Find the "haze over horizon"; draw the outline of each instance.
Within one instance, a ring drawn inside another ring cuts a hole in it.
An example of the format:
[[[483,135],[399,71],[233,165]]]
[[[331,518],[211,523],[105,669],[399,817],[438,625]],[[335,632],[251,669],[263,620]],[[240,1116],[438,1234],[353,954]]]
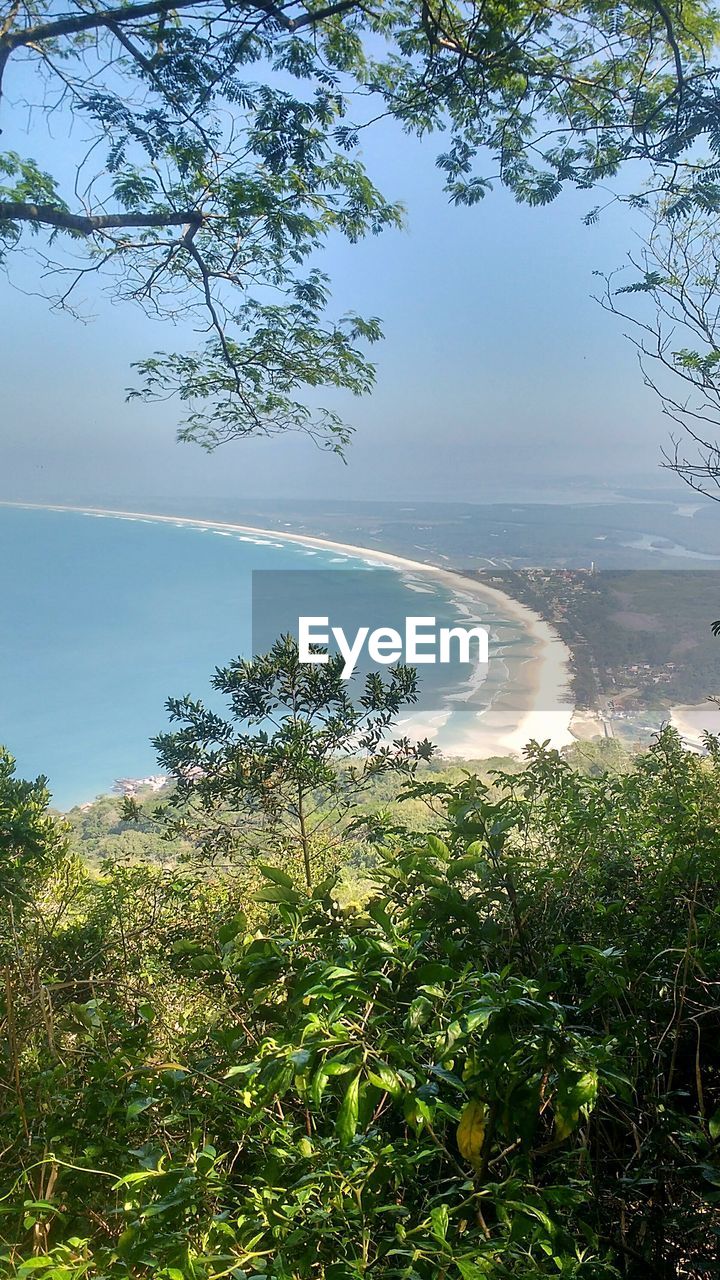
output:
[[[189,325],[153,322],[127,302],[118,306],[96,289],[85,296],[91,323],[49,310],[29,265],[18,258],[11,266],[15,305],[4,335],[4,419],[0,433],[0,489],[2,497],[57,502],[66,497],[171,493],[176,496],[310,498],[462,501],[556,491],[586,475],[600,488],[622,477],[624,486],[666,487],[672,479],[658,469],[669,427],[617,322],[592,301],[593,271],[607,272],[623,264],[639,215],[612,203],[594,226],[584,226],[583,215],[607,193],[566,191],[547,208],[521,207],[500,187],[473,209],[449,207],[434,160],[441,138],[418,143],[387,122],[367,134],[363,151],[369,171],[384,193],[407,204],[407,228],[353,245],[335,238],[318,260],[333,282],[333,315],[351,309],[381,318],[386,339],[373,350],[379,372],[374,393],[360,400],[341,392],[318,392],[317,403],[330,406],[357,428],[346,465],[302,436],[236,441],[212,455],[173,439],[184,407],[174,400],[157,406],[124,401],[134,361],[155,350],[190,348],[200,340]],[[6,131],[6,145],[28,146],[16,112]],[[46,158],[33,137],[39,163]]]

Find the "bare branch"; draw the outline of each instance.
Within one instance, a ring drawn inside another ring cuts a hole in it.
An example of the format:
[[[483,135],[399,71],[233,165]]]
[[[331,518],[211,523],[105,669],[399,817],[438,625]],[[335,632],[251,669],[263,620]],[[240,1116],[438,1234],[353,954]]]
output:
[[[305,27],[355,9],[363,10],[363,5],[357,0],[339,0],[339,2],[316,11],[310,11],[296,19],[290,19],[284,18],[283,25],[287,25],[288,30],[295,32]]]
[[[64,35],[73,34],[150,17],[158,17],[179,9],[197,7],[203,0],[149,0],[143,4],[122,6],[104,11],[96,11],[68,15],[47,23],[16,29],[0,37],[0,49],[11,51],[19,47],[26,46]]]
[[[71,213],[56,205],[0,201],[0,221],[23,221],[38,225],[46,225],[87,236],[110,229],[177,226],[190,226],[196,229],[203,223],[203,214],[197,210],[137,213],[132,212],[101,215],[81,215]]]

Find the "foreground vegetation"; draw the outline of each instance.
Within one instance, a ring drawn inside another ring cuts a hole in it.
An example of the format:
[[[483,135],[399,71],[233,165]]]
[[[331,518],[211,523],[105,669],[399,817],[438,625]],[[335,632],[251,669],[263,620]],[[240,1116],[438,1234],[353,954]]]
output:
[[[343,835],[348,860],[363,856],[365,884],[355,896],[335,892],[334,874],[305,888],[302,857],[272,866],[244,860],[215,871],[207,861],[126,857],[91,867],[72,853],[63,824],[47,816],[44,787],[16,781],[7,755],[0,771],[0,845],[8,894],[2,911],[3,1017],[0,1267],[8,1276],[191,1278],[347,1278],[616,1277],[710,1277],[719,1274],[720,1088],[718,1034],[720,742],[710,741],[706,759],[686,753],[668,730],[628,771],[582,773],[554,753],[531,747],[524,770],[482,781],[468,774],[446,779],[430,766],[407,781],[409,816],[426,800],[429,831],[401,821],[402,803],[359,842],[358,830]]]

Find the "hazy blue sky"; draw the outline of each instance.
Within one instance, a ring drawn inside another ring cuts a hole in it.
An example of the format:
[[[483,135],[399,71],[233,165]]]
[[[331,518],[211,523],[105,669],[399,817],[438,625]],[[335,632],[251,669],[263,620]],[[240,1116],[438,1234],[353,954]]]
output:
[[[129,364],[152,349],[192,347],[193,331],[152,322],[128,305],[118,306],[99,295],[93,300],[94,321],[86,324],[49,311],[45,302],[3,282],[3,416],[0,425],[0,496],[59,500],[76,496],[209,495],[468,500],[563,483],[567,477],[592,475],[603,481],[663,483],[657,462],[668,428],[617,323],[592,302],[593,272],[619,265],[635,238],[630,213],[616,205],[593,227],[583,226],[582,215],[599,199],[596,193],[568,192],[547,209],[520,208],[500,188],[473,210],[450,208],[433,160],[441,140],[418,143],[403,137],[393,125],[365,135],[365,159],[385,195],[406,201],[408,228],[352,246],[336,241],[322,264],[334,280],[335,307],[381,316],[387,339],[377,350],[378,381],[375,393],[362,401],[338,393],[322,397],[358,427],[347,468],[302,437],[236,443],[211,456],[173,441],[182,406],[125,404],[124,390],[132,380]],[[3,143],[43,159],[60,144],[22,137],[23,118],[5,128]],[[27,283],[21,266],[12,270],[17,287]]]

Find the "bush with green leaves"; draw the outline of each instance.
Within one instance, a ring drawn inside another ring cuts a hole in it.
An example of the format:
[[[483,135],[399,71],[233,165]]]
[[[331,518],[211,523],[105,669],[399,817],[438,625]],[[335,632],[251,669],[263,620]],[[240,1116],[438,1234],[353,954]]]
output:
[[[429,759],[434,749],[427,740],[414,744],[406,737],[392,738],[398,712],[417,701],[417,677],[414,669],[397,664],[384,679],[379,672],[369,672],[358,690],[343,675],[343,655],[325,653],[326,661],[310,664],[300,660],[297,640],[284,635],[263,655],[237,660],[216,671],[211,684],[229,703],[230,719],[191,697],[169,700],[167,706],[174,729],[155,738],[159,762],[172,780],[172,794],[158,812],[167,836],[193,841],[205,858],[228,858],[261,850],[292,862],[298,854],[305,885],[312,888],[319,866],[328,866],[328,843],[356,812],[360,799],[377,777],[390,772],[410,776],[420,760]],[[125,816],[135,818],[138,807],[129,801]]]
[[[720,1088],[717,982],[720,954],[717,888],[720,865],[720,742],[710,740],[707,758],[691,755],[668,730],[628,775],[581,776],[555,753],[532,746],[523,772],[500,775],[491,787],[470,775],[458,784],[415,780],[409,787],[446,809],[442,834],[392,834],[378,849],[374,882],[361,903],[343,904],[329,882],[306,891],[277,866],[267,868],[253,917],[228,910],[193,931],[193,903],[134,969],[132,992],[113,950],[114,981],[68,1009],[50,982],[55,1045],[39,1027],[20,1045],[18,1086],[26,1099],[26,1131],[10,1084],[6,1091],[11,1147],[2,1159],[2,1254],[6,1273],[64,1280],[158,1276],[163,1280],[350,1280],[471,1280],[563,1276],[580,1280],[709,1279],[718,1275]]]
[[[50,794],[44,776],[30,782],[17,777],[15,760],[5,748],[0,745],[0,880],[2,884],[2,903],[0,907],[0,927],[4,936],[0,940],[0,946],[9,946],[15,924],[24,914],[44,882],[67,857],[67,831],[64,824],[48,813]]]

